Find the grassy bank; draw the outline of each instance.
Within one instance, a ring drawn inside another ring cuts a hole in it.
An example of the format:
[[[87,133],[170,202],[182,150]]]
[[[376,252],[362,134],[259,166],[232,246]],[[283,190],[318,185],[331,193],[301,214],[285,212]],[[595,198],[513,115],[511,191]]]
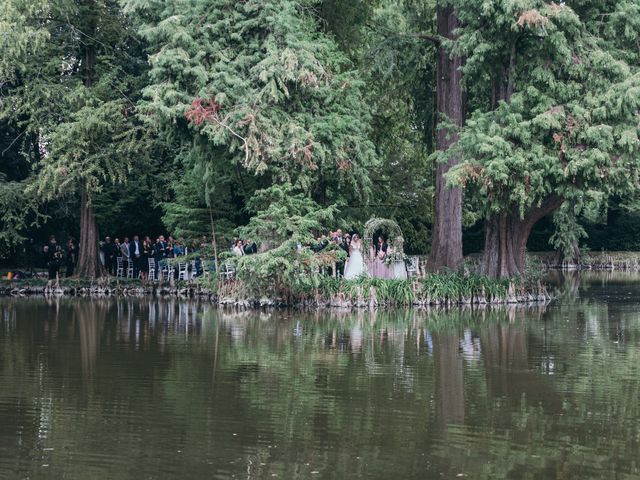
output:
[[[388,280],[364,277],[351,281],[329,277],[310,279],[309,283],[300,282],[295,286],[280,287],[279,292],[272,291],[271,295],[255,291],[247,284],[241,280],[220,284],[217,293],[219,304],[232,304],[267,305],[273,304],[330,307],[385,307],[441,305],[445,306],[479,304],[495,304],[537,302],[544,302],[550,299],[546,289],[540,282],[528,283],[518,280],[494,280],[478,275],[465,275],[454,273],[430,274],[418,279],[398,280]]]
[[[170,282],[152,282],[135,279],[112,278],[90,279],[62,278],[56,281],[51,281],[41,278],[14,280],[0,279],[0,295],[58,295],[81,296],[128,295],[168,295],[172,294],[185,296],[204,295],[210,296],[210,292],[197,283],[180,281]]]
[[[215,275],[192,282],[145,282],[138,280],[114,278],[96,280],[66,279],[50,282],[43,279],[20,280],[14,281],[4,280],[0,281],[0,294],[9,295],[43,294],[48,295],[174,295],[207,297],[222,305],[238,305],[247,307],[270,306],[286,306],[362,308],[439,305],[448,306],[458,305],[539,302],[549,300],[549,295],[541,284],[527,284],[514,280],[494,280],[478,275],[445,274],[429,274],[422,278],[403,280],[387,280],[364,277],[351,281],[330,277],[311,277],[292,286],[280,285],[258,290],[240,279],[221,282]]]

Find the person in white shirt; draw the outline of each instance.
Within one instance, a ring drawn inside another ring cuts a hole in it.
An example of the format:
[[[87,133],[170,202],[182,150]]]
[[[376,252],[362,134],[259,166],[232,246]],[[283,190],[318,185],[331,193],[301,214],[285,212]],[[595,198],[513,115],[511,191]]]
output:
[[[236,256],[241,256],[245,255],[242,240],[237,240],[234,245],[233,247],[233,251]]]

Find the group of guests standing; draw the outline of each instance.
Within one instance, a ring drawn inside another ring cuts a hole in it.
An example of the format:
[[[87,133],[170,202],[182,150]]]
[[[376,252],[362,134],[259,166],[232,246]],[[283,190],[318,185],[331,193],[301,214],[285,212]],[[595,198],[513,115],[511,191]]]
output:
[[[112,275],[116,275],[118,266],[118,258],[122,259],[123,267],[126,273],[131,263],[133,269],[133,277],[145,279],[148,277],[150,263],[154,264],[156,268],[161,261],[185,254],[185,248],[181,245],[171,236],[165,238],[162,234],[153,242],[148,235],[141,241],[138,235],[134,235],[131,241],[126,236],[121,243],[118,237],[112,242],[109,236],[105,237],[104,242],[101,242],[100,248],[101,252],[101,258],[108,273]],[[150,258],[154,262],[149,262]]]
[[[352,236],[348,233],[344,234],[342,229],[339,228],[335,231],[331,231],[316,238],[316,242],[311,247],[312,250],[317,253],[325,249],[329,244],[333,243],[343,250],[348,254],[352,240]]]
[[[379,236],[377,240],[371,248],[370,255],[369,273],[371,277],[390,279],[407,279],[407,272],[402,245],[404,240],[400,237],[394,240],[393,244],[388,243],[384,236]]]
[[[248,239],[243,240],[241,239],[235,239],[232,243],[231,249],[235,256],[241,256],[255,254],[258,252],[258,248],[256,242],[252,240]]]
[[[54,279],[59,275],[61,266],[65,266],[66,270],[65,274],[68,278],[73,275],[77,261],[77,246],[75,240],[71,238],[67,241],[66,245],[62,246],[58,244],[55,236],[51,235],[47,243],[43,248],[43,252],[48,272],[49,279]]]
[[[141,241],[138,235],[134,235],[131,241],[126,236],[121,243],[118,237],[112,242],[111,237],[107,236],[100,244],[100,257],[103,264],[108,273],[115,276],[117,272],[118,258],[122,259],[124,272],[126,272],[130,263],[133,267],[134,278],[147,278],[149,270],[149,258],[154,260],[156,268],[160,261],[186,254],[186,248],[179,243],[171,236],[166,239],[162,234],[153,243],[148,235]],[[74,273],[78,258],[78,248],[74,239],[70,238],[64,246],[58,244],[55,236],[51,235],[43,248],[43,252],[49,279],[55,279],[60,273],[61,266],[66,268],[65,275],[70,278]]]
[[[398,279],[406,278],[407,274],[401,246],[402,238],[395,239],[394,243],[398,248],[388,243],[384,236],[380,236],[369,247],[369,261],[365,263],[363,252],[363,243],[358,234],[343,233],[342,228],[319,237],[311,247],[314,252],[319,253],[330,244],[334,244],[348,254],[347,262],[337,266],[339,272],[347,279],[355,279],[365,274],[375,278]],[[126,236],[121,243],[118,237],[113,242],[108,235],[100,245],[100,255],[102,263],[109,274],[116,276],[120,257],[123,270],[127,272],[131,264],[133,268],[133,278],[148,279],[150,264],[157,270],[162,261],[186,254],[186,248],[180,244],[171,236],[165,237],[161,235],[153,241],[146,235],[142,241],[138,235],[134,235],[131,241]],[[66,266],[66,276],[73,275],[77,261],[77,245],[73,239],[69,239],[64,248],[57,244],[55,236],[51,235],[43,249],[50,279],[58,277],[61,266]],[[231,248],[236,256],[250,255],[258,252],[257,244],[251,240],[234,239]]]
[[[363,241],[356,232],[352,235],[348,233],[344,234],[342,229],[337,229],[336,231],[317,237],[316,242],[312,247],[313,252],[320,252],[332,242],[347,253],[348,258],[345,264],[338,266],[339,273],[343,273],[345,279],[355,279],[365,274],[373,278],[402,279],[408,278],[402,250],[402,238],[396,238],[393,245],[388,243],[385,237],[381,235],[369,247],[369,261],[365,263],[363,252]]]

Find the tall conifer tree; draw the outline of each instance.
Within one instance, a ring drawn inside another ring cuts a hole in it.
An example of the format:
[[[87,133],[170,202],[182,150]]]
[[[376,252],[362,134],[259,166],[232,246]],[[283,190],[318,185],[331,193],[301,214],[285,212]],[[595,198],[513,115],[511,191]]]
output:
[[[458,130],[464,124],[466,105],[466,98],[462,83],[462,72],[463,60],[461,55],[451,52],[449,44],[456,39],[457,31],[461,25],[454,5],[449,0],[441,0],[437,8],[438,53],[436,79],[437,105],[438,119],[436,137],[436,146],[439,151],[446,152],[458,139]],[[436,271],[444,268],[455,270],[461,266],[463,259],[462,236],[462,190],[457,186],[447,185],[446,176],[450,169],[460,162],[456,155],[447,155],[445,161],[437,163],[435,180],[434,219],[431,251],[428,263],[429,268]]]
[[[136,126],[133,120],[135,96],[130,94],[143,65],[139,58],[132,55],[136,43],[117,2],[113,0],[48,0],[40,2],[17,0],[3,0],[0,20],[3,36],[3,59],[0,63],[3,87],[7,93],[0,100],[0,111],[3,117],[13,122],[28,135],[35,137],[38,151],[34,158],[34,174],[29,184],[32,191],[41,201],[67,195],[78,195],[80,199],[80,237],[77,276],[94,277],[103,274],[98,254],[98,232],[92,200],[94,195],[107,182],[124,182],[135,155],[140,151]]]
[[[638,8],[631,2],[612,2],[599,8],[594,5],[580,16],[569,4],[546,3],[541,1],[513,2],[509,1],[481,2],[458,0],[456,5],[463,25],[454,51],[467,57],[464,69],[466,81],[476,106],[450,155],[460,155],[465,161],[451,171],[450,179],[454,185],[463,186],[479,203],[485,218],[484,272],[493,277],[515,276],[524,273],[526,243],[532,228],[543,217],[556,210],[565,202],[580,206],[593,191],[605,196],[638,192],[640,145],[638,138],[638,113],[640,106],[640,79],[636,57],[622,48],[614,23]],[[637,23],[626,24],[623,39],[626,43],[638,40]]]
[[[363,95],[364,85],[347,58],[328,35],[322,33],[314,14],[317,1],[268,0],[235,2],[220,0],[169,3],[126,0],[127,11],[145,20],[139,30],[149,44],[152,83],[145,89],[145,101],[140,104],[150,125],[188,142],[191,137],[201,150],[200,135],[209,141],[211,155],[216,155],[216,161],[199,154],[197,160],[212,169],[221,169],[220,154],[224,171],[213,171],[208,175],[221,175],[238,166],[246,172],[264,177],[266,186],[279,183],[289,184],[323,204],[336,203],[370,195],[369,171],[377,162],[373,145],[369,139],[369,111]]]

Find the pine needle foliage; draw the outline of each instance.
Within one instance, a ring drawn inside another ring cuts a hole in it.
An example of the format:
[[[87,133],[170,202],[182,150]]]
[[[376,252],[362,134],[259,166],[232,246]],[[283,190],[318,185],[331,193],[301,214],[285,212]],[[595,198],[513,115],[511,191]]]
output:
[[[190,128],[206,137],[212,145],[225,150],[228,166],[240,165],[249,172],[269,176],[279,183],[288,183],[309,195],[317,189],[319,182],[330,179],[340,196],[362,197],[370,193],[369,170],[376,162],[375,150],[368,136],[370,115],[362,93],[366,87],[331,37],[321,32],[313,9],[315,1],[272,0],[167,2],[151,2],[144,0],[125,0],[126,11],[144,20],[139,31],[149,44],[151,84],[144,89],[145,99],[141,106],[149,122],[160,129]]]
[[[136,43],[132,41],[133,32],[122,16],[117,3],[106,0],[71,2],[64,0],[48,0],[36,3],[19,0],[3,0],[0,27],[2,46],[2,60],[0,64],[0,82],[5,92],[0,99],[0,118],[9,120],[26,133],[37,136],[38,153],[33,160],[34,175],[30,187],[41,200],[50,200],[85,190],[90,196],[107,183],[124,183],[131,168],[141,156],[141,134],[134,115],[135,86],[145,66],[134,56]]]
[[[314,242],[318,232],[325,231],[334,218],[336,211],[334,207],[322,208],[303,194],[294,190],[288,185],[281,186],[277,185],[258,192],[249,206],[257,211],[247,225],[236,230],[240,237],[250,239],[259,243],[263,252],[256,255],[249,255],[233,259],[238,277],[254,295],[274,295],[278,297],[288,297],[295,291],[319,286],[326,269],[335,267],[335,262],[344,261],[346,254],[335,245],[330,244],[319,253],[314,253],[310,247]]]
[[[459,0],[455,2],[463,25],[459,39],[451,48],[467,58],[464,70],[467,86],[474,98],[475,107],[454,151],[466,160],[449,175],[451,183],[465,187],[467,194],[478,200],[485,215],[505,213],[516,207],[522,214],[533,205],[538,205],[552,195],[571,202],[578,211],[592,195],[631,194],[637,190],[639,183],[640,142],[638,138],[638,111],[640,107],[640,78],[637,54],[629,55],[623,47],[639,38],[640,29],[635,21],[625,24],[623,40],[615,32],[622,16],[638,9],[632,2],[608,2],[595,12],[584,12],[582,17],[570,6],[577,2],[555,4],[538,1],[513,2],[509,1],[481,2]]]

